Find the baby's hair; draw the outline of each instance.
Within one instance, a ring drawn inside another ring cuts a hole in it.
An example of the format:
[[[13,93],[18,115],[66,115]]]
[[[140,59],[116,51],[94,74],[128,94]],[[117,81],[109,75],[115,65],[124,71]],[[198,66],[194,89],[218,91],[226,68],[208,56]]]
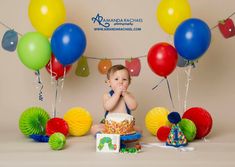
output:
[[[116,72],[117,71],[122,70],[126,70],[128,73],[129,78],[128,79],[130,84],[131,80],[130,74],[128,69],[129,68],[127,68],[124,66],[120,64],[117,65],[113,65],[115,66],[110,67],[107,73],[107,79],[109,80],[110,79],[110,75]]]

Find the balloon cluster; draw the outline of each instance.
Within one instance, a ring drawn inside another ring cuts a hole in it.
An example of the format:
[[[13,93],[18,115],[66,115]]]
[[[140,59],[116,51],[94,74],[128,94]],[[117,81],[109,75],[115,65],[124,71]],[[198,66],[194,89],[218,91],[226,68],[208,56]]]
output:
[[[190,6],[187,0],[161,0],[157,8],[156,15],[157,20],[161,28],[167,33],[174,36],[174,46],[164,42],[157,43],[150,48],[148,54],[148,63],[152,71],[159,76],[166,77],[173,72],[177,64],[180,67],[184,67],[190,64],[190,62],[199,59],[206,51],[209,47],[211,40],[211,34],[210,29],[207,24],[203,21],[199,19],[195,18],[191,18],[191,11]]]
[[[22,36],[18,43],[17,50],[20,59],[23,64],[30,69],[37,71],[46,66],[47,71],[57,80],[65,75],[70,69],[72,64],[80,58],[85,50],[86,46],[86,37],[84,32],[78,25],[70,23],[64,23],[66,16],[66,12],[64,4],[62,0],[52,0],[48,1],[42,0],[31,0],[28,9],[28,14],[31,22],[33,26],[38,32],[29,32]],[[48,38],[51,38],[51,41],[49,42]]]

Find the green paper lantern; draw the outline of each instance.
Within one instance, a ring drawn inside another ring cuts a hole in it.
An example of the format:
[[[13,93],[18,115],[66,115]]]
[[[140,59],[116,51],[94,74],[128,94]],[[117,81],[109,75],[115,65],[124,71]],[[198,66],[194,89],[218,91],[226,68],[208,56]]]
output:
[[[59,133],[55,133],[50,136],[49,141],[50,142],[48,142],[51,148],[51,149],[55,150],[59,150],[63,149],[65,144],[66,144],[66,140],[65,136],[61,133],[57,132]]]
[[[87,58],[83,56],[78,60],[76,69],[75,74],[78,76],[85,77],[89,76],[90,72],[89,71],[88,63],[87,62]]]
[[[191,120],[187,119],[182,119],[179,124],[180,127],[186,137],[186,138],[189,142],[193,141],[196,135],[197,130],[195,125]]]
[[[37,134],[44,135],[45,133],[45,127],[47,122],[50,118],[49,114],[43,109],[39,107],[33,107],[26,109],[21,115],[19,121],[19,128],[22,133],[27,136],[29,136],[33,134]]]

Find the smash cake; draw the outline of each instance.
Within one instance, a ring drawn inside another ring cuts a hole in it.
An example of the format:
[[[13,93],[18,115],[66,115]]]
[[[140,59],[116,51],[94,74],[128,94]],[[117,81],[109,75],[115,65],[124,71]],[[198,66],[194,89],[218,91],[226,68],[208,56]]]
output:
[[[122,113],[110,113],[106,116],[105,121],[105,128],[104,133],[111,134],[117,134],[124,135],[131,134],[135,133],[134,128],[135,122],[134,117],[128,114]]]

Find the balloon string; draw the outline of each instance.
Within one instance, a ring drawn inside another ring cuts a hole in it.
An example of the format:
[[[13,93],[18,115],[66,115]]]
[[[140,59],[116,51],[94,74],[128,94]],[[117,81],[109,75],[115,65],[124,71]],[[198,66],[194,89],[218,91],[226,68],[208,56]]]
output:
[[[171,101],[173,109],[174,110],[175,110],[175,106],[174,105],[171,91],[169,82],[167,77],[165,77],[165,78],[167,82],[168,91],[170,96]]]
[[[180,90],[179,77],[179,72],[178,68],[176,69],[177,73],[177,89],[178,103],[179,110],[181,113],[182,109],[181,100],[180,94]]]
[[[63,78],[64,79],[66,75],[66,67],[64,67],[64,71]]]
[[[173,36],[172,35],[168,35],[168,42],[171,44],[173,44]]]
[[[54,119],[57,115],[57,110],[56,109],[57,103],[58,89],[58,85],[59,81],[57,79],[56,81],[55,94],[55,100],[54,98],[55,102],[54,100],[53,114]]]
[[[38,97],[39,95],[39,100],[42,101],[43,101],[43,92],[42,94],[43,85],[40,78],[40,73],[38,69],[36,72],[35,70],[35,74],[37,77],[37,81],[40,86],[39,94]]]
[[[55,78],[57,78],[57,74],[53,71],[52,66],[52,60],[50,60],[50,69],[49,67],[50,71],[51,81],[51,85],[55,85],[55,91],[54,106],[52,102],[53,119],[54,118],[57,116],[57,106],[56,108],[57,104],[58,90],[58,86],[59,82],[58,84],[58,79]]]
[[[61,77],[59,81],[60,87],[60,92],[58,100],[59,98],[59,102],[61,102],[62,96],[62,91],[64,86],[64,82],[66,74],[66,67],[64,67],[64,73],[62,79]]]
[[[57,79],[57,73],[52,70],[53,66],[52,68],[52,62],[50,59],[50,70],[51,80],[51,84],[54,84],[55,79]]]
[[[186,111],[187,106],[187,102],[188,94],[189,86],[191,79],[191,70],[193,66],[192,65],[188,66],[187,72],[185,69],[185,72],[187,76],[187,81],[185,86],[186,86],[185,96],[184,105],[184,111]]]
[[[209,140],[208,139],[204,137],[203,140],[205,143],[209,142]]]
[[[66,74],[66,67],[64,67],[64,74],[61,80],[61,90],[62,90],[64,86],[64,82]]]
[[[153,90],[159,86],[162,82],[163,81],[166,79],[164,77],[157,85],[152,88],[152,90]]]
[[[53,76],[52,73],[53,75],[52,66],[52,59],[50,59],[50,69],[49,67],[50,70],[51,82],[52,85],[54,78],[53,80]]]

